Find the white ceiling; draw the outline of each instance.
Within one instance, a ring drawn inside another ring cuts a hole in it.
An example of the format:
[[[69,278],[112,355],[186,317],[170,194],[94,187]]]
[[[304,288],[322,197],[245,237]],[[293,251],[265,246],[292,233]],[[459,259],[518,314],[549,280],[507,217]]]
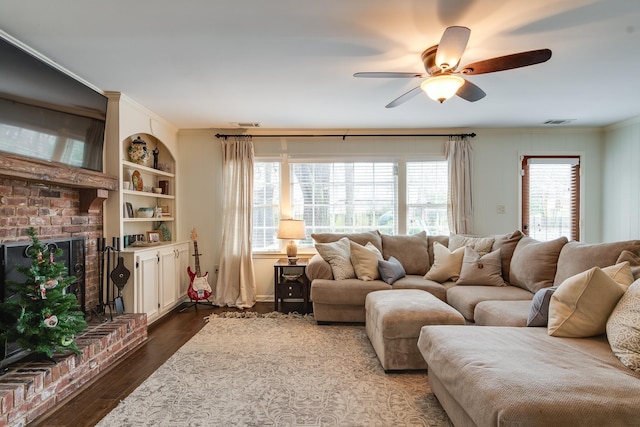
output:
[[[259,122],[263,128],[284,129],[432,128],[535,127],[550,119],[575,119],[569,126],[603,126],[640,115],[640,9],[639,0],[269,0],[62,0],[45,2],[36,0],[0,0],[0,29],[99,88],[122,92],[181,128],[227,128],[238,122]],[[353,73],[361,71],[397,71],[424,72],[419,55],[427,47],[437,44],[446,26],[461,25],[471,28],[471,36],[461,64],[532,49],[549,48],[554,54],[547,63],[504,72],[466,77],[487,92],[487,97],[473,104],[456,97],[441,105],[422,94],[391,110],[383,106],[421,82],[417,79],[355,79]]]

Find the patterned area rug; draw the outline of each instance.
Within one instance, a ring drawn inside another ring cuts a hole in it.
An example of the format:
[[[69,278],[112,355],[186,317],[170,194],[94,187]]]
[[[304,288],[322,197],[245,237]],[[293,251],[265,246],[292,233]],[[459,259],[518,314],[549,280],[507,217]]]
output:
[[[211,316],[207,325],[97,425],[102,426],[370,426],[450,426],[450,420],[430,391],[425,372],[385,374],[367,337],[363,326],[341,325],[316,325],[311,316],[270,314],[262,315],[243,312]]]

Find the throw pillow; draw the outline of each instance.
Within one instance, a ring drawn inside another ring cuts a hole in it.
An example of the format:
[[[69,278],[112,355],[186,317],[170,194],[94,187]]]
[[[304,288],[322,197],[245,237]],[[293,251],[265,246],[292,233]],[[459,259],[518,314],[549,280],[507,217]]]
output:
[[[327,243],[316,243],[315,248],[325,261],[327,261],[331,266],[333,275],[335,280],[342,280],[356,277],[350,258],[350,246],[348,238],[345,237],[335,242]]]
[[[623,286],[625,290],[627,288],[634,282],[634,277],[628,262],[624,262],[620,263],[603,268],[602,270],[606,273],[619,284]]]
[[[531,327],[547,326],[549,314],[549,306],[551,297],[558,287],[553,285],[552,287],[544,288],[536,292],[532,300],[526,326]]]
[[[350,255],[352,264],[357,278],[364,281],[369,281],[378,279],[380,276],[378,268],[378,261],[382,258],[382,254],[370,241],[364,246],[352,241],[350,243]]]
[[[405,271],[401,263],[394,257],[390,257],[389,260],[380,259],[378,262],[379,270],[380,275],[383,281],[390,285],[391,285],[396,281],[406,275]]]
[[[481,256],[488,254],[492,249],[493,244],[495,240],[494,238],[486,237],[480,237],[460,235],[452,235],[449,239],[448,247],[451,252],[461,247],[468,246],[472,248]]]
[[[524,236],[520,230],[515,230],[513,233],[490,236],[495,238],[492,250],[501,249],[502,269],[502,274],[505,281],[509,281],[510,273],[510,263],[519,240]]]
[[[568,241],[566,237],[561,237],[557,239],[549,241],[538,241],[530,237],[526,236],[519,240],[511,260],[509,281],[511,285],[517,286],[534,293],[543,288],[552,286],[555,278],[558,259],[561,249]]]
[[[452,252],[446,247],[438,242],[434,242],[434,263],[424,277],[426,279],[436,281],[441,283],[450,280],[456,280],[459,278],[464,254],[464,248],[459,248]]]
[[[616,356],[624,365],[640,374],[640,281],[636,281],[631,285],[615,307],[608,320],[606,326],[607,337],[613,352]]]
[[[550,336],[581,338],[593,336],[605,333],[607,320],[617,303],[624,293],[624,288],[598,267],[594,267],[589,270],[575,275],[565,280],[551,296],[549,308],[548,331]]]
[[[382,251],[384,259],[388,259],[393,256],[401,263],[407,274],[424,275],[429,269],[428,237],[424,231],[414,235],[389,235],[381,234],[382,242]]]
[[[634,252],[627,250],[623,250],[620,254],[616,262],[616,263],[620,263],[625,261],[629,262],[629,263],[634,279],[640,278],[640,256]]]
[[[459,278],[455,285],[470,285],[493,286],[504,286],[506,285],[502,277],[500,249],[494,251],[482,256],[471,247],[467,246],[464,249],[464,253],[462,265]]]

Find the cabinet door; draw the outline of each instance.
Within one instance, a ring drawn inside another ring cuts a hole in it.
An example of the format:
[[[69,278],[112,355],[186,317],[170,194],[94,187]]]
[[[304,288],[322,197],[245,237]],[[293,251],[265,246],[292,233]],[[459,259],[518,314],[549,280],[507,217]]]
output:
[[[154,319],[159,314],[159,297],[158,286],[159,280],[158,267],[159,259],[157,251],[145,251],[138,254],[136,259],[137,265],[137,269],[138,297],[140,304],[139,310],[147,314],[148,319]]]
[[[190,280],[187,271],[189,264],[189,243],[182,243],[175,246],[178,254],[177,265],[178,287],[179,291],[178,298],[180,298],[186,295]]]
[[[160,276],[159,280],[160,298],[160,311],[165,312],[173,308],[178,298],[178,284],[177,280],[178,274],[177,268],[178,262],[178,253],[174,245],[166,248],[162,248],[159,252],[160,260]]]

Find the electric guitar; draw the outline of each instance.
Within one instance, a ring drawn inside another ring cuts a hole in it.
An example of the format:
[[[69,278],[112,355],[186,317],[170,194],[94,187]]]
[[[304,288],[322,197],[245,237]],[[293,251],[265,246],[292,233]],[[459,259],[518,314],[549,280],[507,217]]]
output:
[[[208,282],[208,271],[203,277],[201,274],[199,260],[200,254],[198,253],[197,238],[197,232],[194,226],[192,230],[191,238],[194,246],[195,268],[195,273],[191,270],[190,266],[187,267],[187,271],[190,278],[190,283],[187,292],[189,298],[193,301],[207,300],[212,295],[212,290]]]

